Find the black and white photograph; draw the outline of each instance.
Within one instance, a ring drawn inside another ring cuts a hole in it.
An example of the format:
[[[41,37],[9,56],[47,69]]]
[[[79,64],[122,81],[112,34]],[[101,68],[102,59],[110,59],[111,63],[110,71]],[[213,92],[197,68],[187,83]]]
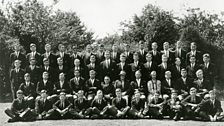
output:
[[[0,126],[7,126],[224,126],[224,5],[224,0],[0,0]]]

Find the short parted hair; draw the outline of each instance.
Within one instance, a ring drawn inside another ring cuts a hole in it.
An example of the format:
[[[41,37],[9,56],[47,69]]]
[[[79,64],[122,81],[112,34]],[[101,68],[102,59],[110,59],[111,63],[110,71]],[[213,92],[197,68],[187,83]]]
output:
[[[200,73],[204,74],[203,73],[202,69],[200,69],[196,71],[196,75],[200,74]]]

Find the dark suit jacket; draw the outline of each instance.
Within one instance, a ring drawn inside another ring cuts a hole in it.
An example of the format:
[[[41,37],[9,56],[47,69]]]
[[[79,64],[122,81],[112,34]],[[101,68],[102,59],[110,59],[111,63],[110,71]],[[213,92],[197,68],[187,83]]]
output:
[[[130,74],[130,80],[134,80],[135,78],[135,72],[139,70],[140,70],[141,74],[143,72],[144,66],[141,62],[138,62],[138,64],[136,67],[135,64],[134,62],[130,64],[130,68],[131,68],[130,72],[131,76]]]
[[[130,73],[131,69],[129,64],[125,63],[123,67],[123,68],[122,70],[121,64],[122,63],[118,63],[116,66],[116,76],[117,74],[116,79],[119,79],[121,77],[119,75],[120,71],[123,71],[121,70],[125,71],[126,73],[126,78],[130,78]]]
[[[103,83],[102,85],[102,90],[104,95],[110,95],[110,97],[114,97],[115,95],[115,89],[113,85],[111,84],[110,84],[107,86],[106,87]]]
[[[191,95],[190,95],[188,96],[180,102],[184,103],[183,104],[191,103],[192,104],[197,104],[201,103],[202,99],[202,98],[196,95],[195,97],[195,101],[194,102]]]
[[[85,72],[86,76],[84,77],[89,78],[89,71],[94,70],[96,73],[96,78],[100,79],[99,78],[100,73],[99,75],[100,69],[100,67],[98,63],[95,63],[94,67],[90,64],[87,65],[85,69]]]
[[[138,50],[139,56],[139,62],[144,63],[146,62],[146,54],[149,53],[145,50],[144,49],[144,54],[142,55],[140,51],[141,50]]]
[[[47,57],[47,54],[45,53],[43,54],[42,55],[42,61],[41,59],[42,63],[42,66],[44,66],[43,61],[44,58],[47,58],[49,59],[49,66],[53,67],[53,68],[57,67],[57,58],[54,54],[50,53],[51,54]]]
[[[214,106],[211,100],[209,99],[207,100],[202,101],[199,105],[200,110],[206,112],[206,114],[213,115],[214,116],[215,115],[219,115],[222,111],[223,113],[223,111],[221,107],[221,102],[219,100],[215,99],[215,101]]]
[[[90,53],[90,55],[88,55],[84,52],[83,51],[82,58],[85,66],[86,65],[90,63],[90,56],[94,53]]]
[[[24,83],[22,83],[19,88],[21,90],[22,90],[24,95],[27,96],[31,96],[35,98],[36,96],[36,92],[35,88],[36,90],[34,83],[30,82],[29,86]]]
[[[82,111],[84,112],[88,107],[89,109],[89,104],[87,100],[83,98],[82,104],[78,98],[74,100],[74,107],[75,111],[79,112]]]
[[[203,71],[203,74],[205,78],[211,81],[213,80],[216,75],[216,68],[214,64],[213,63],[209,63],[208,69],[205,65],[206,64],[201,64],[200,67]]]
[[[174,52],[175,58],[179,57],[181,61],[182,66],[185,66],[186,60],[186,50],[185,52],[182,48],[181,50],[181,54],[178,54],[178,50],[176,49]]]
[[[151,66],[148,66],[147,63],[147,61],[144,65],[144,68],[142,72],[142,76],[144,80],[150,80],[151,78],[151,72],[155,70],[157,70],[157,66],[156,63],[152,62]]]
[[[161,53],[158,51],[156,51],[156,55],[153,55],[153,51],[149,51],[150,54],[152,54],[152,59],[153,63],[157,65],[161,64]]]
[[[69,74],[65,77],[67,77],[67,80],[69,80],[74,77],[74,73],[75,67],[74,67],[69,70],[68,68],[67,71],[68,69],[67,74]],[[85,69],[83,67],[82,68],[80,64],[78,71],[79,69],[80,76],[84,78],[88,77],[87,76],[85,72]]]
[[[68,80],[69,80],[69,71],[68,67],[64,66],[63,67],[62,69],[59,69],[59,66],[55,68],[55,73],[54,78],[55,76],[54,81],[54,82],[59,81],[59,75],[60,73],[64,73],[65,75],[65,79]],[[74,73],[74,72],[73,71],[73,73]]]
[[[116,96],[115,98],[113,98],[112,102],[112,106],[116,107],[118,110],[122,110],[126,107],[127,103],[126,105],[126,100],[123,98],[121,98],[120,102]]]
[[[16,52],[14,52],[10,54],[10,63],[12,64],[12,68],[14,68],[14,61],[16,60],[20,60],[21,62],[21,68],[23,68],[24,69],[26,65],[27,61],[26,63],[26,56],[20,52],[19,53],[18,57],[17,58]]]
[[[95,79],[93,85],[90,79],[88,79],[85,83],[85,92],[87,92],[87,94],[94,94],[98,91],[96,90],[102,89],[101,86],[101,84],[99,80],[97,79]],[[92,87],[96,87],[96,89],[91,89]]]
[[[132,86],[131,84],[131,94],[134,94],[134,92],[137,88],[140,92],[145,93],[143,94],[147,96],[147,82],[145,80],[141,79],[140,84],[140,88],[138,85],[136,80],[131,81],[134,82]]]
[[[48,80],[45,86],[43,80],[42,80],[38,82],[37,85],[36,91],[38,94],[42,91],[40,90],[46,90],[48,95],[52,95],[54,86],[53,83],[52,83],[49,81]]]
[[[187,75],[191,78],[196,78],[196,71],[200,68],[198,64],[195,64],[193,68],[189,65],[186,67],[187,73]]]
[[[159,80],[163,81],[165,78],[165,72],[167,71],[171,71],[171,66],[168,62],[167,64],[167,68],[165,69],[163,65],[162,64],[162,63],[158,65],[157,70],[157,76]]]
[[[59,77],[57,76],[56,76],[55,72],[57,71],[52,67],[50,65],[47,71],[44,66],[41,68],[40,69],[41,73],[40,71],[41,75],[41,79],[42,77],[43,72],[48,72],[48,77],[49,79],[48,80],[52,82],[54,82],[58,79],[54,79]]]
[[[126,63],[129,64],[133,62],[133,53],[129,51],[127,55],[126,52],[122,52],[126,55]]]
[[[18,90],[19,87],[22,82],[24,82],[24,77],[25,71],[23,69],[19,69],[19,71],[20,72],[16,73],[16,69],[11,69],[10,74],[10,79],[12,86],[14,86],[16,91],[17,90]]]
[[[115,78],[116,66],[116,62],[112,60],[110,60],[110,65],[108,69],[106,66],[106,61],[105,60],[101,62],[100,65],[100,80],[103,80],[105,76],[109,76],[111,80],[114,80]]]
[[[42,75],[40,67],[37,66],[36,65],[32,71],[30,66],[27,66],[25,70],[25,72],[30,74],[30,76],[31,82],[32,82],[36,85],[39,80],[40,80]]]
[[[139,99],[139,102],[136,101],[136,98],[133,98],[131,102],[131,108],[136,110],[139,111],[143,111],[144,109],[145,101],[143,99]]]
[[[165,101],[161,98],[158,98],[157,102],[154,97],[150,100],[149,105],[152,104],[154,105],[163,103]]]
[[[168,61],[167,61],[169,64],[173,64],[174,63],[175,55],[174,52],[173,52],[169,50],[169,57],[168,57]],[[162,57],[163,54],[165,54],[164,50],[161,50],[161,57]],[[163,59],[161,58],[161,59]]]
[[[72,92],[75,91],[76,93],[80,90],[84,90],[85,85],[85,81],[84,78],[80,77],[78,82],[75,78],[75,77],[71,79],[70,82],[70,90],[71,88]]]
[[[40,98],[42,99],[37,100],[35,104],[35,112],[36,110],[37,114],[40,114],[44,112],[48,112],[51,108],[52,110],[52,104],[50,100],[46,99],[44,104],[44,99]]]
[[[101,111],[107,106],[107,101],[104,99],[102,99],[101,104],[99,104],[97,99],[94,99],[91,104],[91,107],[95,107]]]
[[[70,103],[70,101],[66,99],[65,98],[64,105],[63,107],[62,102],[63,101],[59,100],[55,103],[53,104],[53,108],[57,108],[61,110],[63,110],[63,109],[72,107],[72,103]]]
[[[61,89],[60,82],[55,83],[54,88],[54,93],[56,94],[60,94],[61,91],[62,93],[62,91],[68,94],[72,93],[71,92],[70,86],[69,86],[68,82],[64,81],[64,83]]]
[[[130,95],[131,91],[130,93],[131,89],[131,86],[129,81],[128,80],[124,80],[124,85],[122,88],[122,84],[116,83],[114,84],[116,85],[114,85],[116,89],[119,88],[120,88],[122,92],[126,92],[127,95]],[[121,83],[121,80],[117,80],[120,81]]]
[[[175,83],[171,78],[171,83],[170,87],[169,85],[166,79],[162,81],[161,86],[161,94],[166,94],[170,95],[171,93],[170,89],[168,88],[172,88],[176,89],[176,87]]]
[[[43,65],[42,64],[42,58],[40,53],[36,52],[35,57],[36,61],[36,65],[39,66]],[[32,53],[28,53],[26,56],[27,62],[28,65],[29,63],[29,61],[32,56]]]
[[[179,72],[176,66],[177,65],[172,65],[174,66],[171,66],[171,69],[172,79],[176,80],[180,78],[181,76],[181,69],[184,68],[180,66],[180,70]]]
[[[201,64],[202,62],[202,55],[200,51],[196,51],[196,57],[195,55],[196,59],[196,64]],[[189,65],[190,64],[190,60],[189,62],[190,58],[190,57],[192,53],[190,52],[189,51],[186,55],[186,65]]]
[[[199,93],[200,91],[201,93],[202,89],[207,89],[208,91],[213,89],[213,88],[210,82],[208,81],[210,80],[203,79],[203,81],[201,84],[200,81],[198,79],[193,82]]]
[[[113,56],[113,52],[111,52],[111,59],[115,61],[117,63],[121,62],[120,61],[120,54],[122,53],[116,52],[116,56],[114,58]]]
[[[97,64],[99,64],[103,61],[105,60],[104,55],[104,51],[102,54],[99,52],[97,52],[96,55],[97,60]]]
[[[82,67],[84,67],[84,63],[82,58],[79,54],[73,55],[75,54],[71,54],[70,57],[70,64],[71,66],[69,67],[73,68],[74,66],[74,61],[75,59],[79,59],[80,61],[81,68]]]
[[[28,108],[28,104],[26,100],[22,99],[22,102],[19,102],[18,98],[16,99],[14,99],[11,106],[11,109],[13,113],[18,114],[21,112],[22,112]]]
[[[180,94],[182,89],[183,90],[187,92],[189,92],[189,91],[191,87],[195,87],[195,85],[193,83],[193,79],[192,79],[188,77],[187,76],[185,84],[184,81],[182,78],[177,79],[176,82],[176,87],[175,85],[176,91],[177,89]]]
[[[66,53],[65,52],[63,58],[62,56],[63,62],[63,66],[69,68],[70,68],[71,65],[70,64],[71,62],[70,55]],[[58,54],[56,56],[57,58],[60,57],[60,53],[58,51]]]

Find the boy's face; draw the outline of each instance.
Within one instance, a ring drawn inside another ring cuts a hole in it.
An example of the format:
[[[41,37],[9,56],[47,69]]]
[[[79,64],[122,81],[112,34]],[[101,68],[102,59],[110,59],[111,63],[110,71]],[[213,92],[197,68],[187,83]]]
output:
[[[190,60],[191,63],[195,63],[196,61],[195,57],[191,57]]]
[[[171,96],[173,98],[177,98],[177,93],[172,93]]]
[[[154,96],[157,100],[159,98],[159,94],[157,93],[155,93]]]
[[[152,59],[152,57],[151,56],[147,56],[146,59],[149,63]]]
[[[125,62],[126,58],[124,57],[120,57],[120,61],[123,62]]]
[[[63,60],[58,60],[58,65],[63,65]]]
[[[209,93],[210,97],[212,100],[215,99],[216,95],[215,93]]]
[[[22,94],[17,94],[17,98],[22,99],[24,95]]]
[[[41,96],[42,98],[46,99],[47,97],[47,93],[42,93]]]
[[[15,61],[15,66],[16,68],[20,68],[21,64],[22,63],[16,62]]]
[[[79,71],[75,71],[74,73],[75,77],[79,77],[80,75]]]
[[[63,81],[64,81],[65,77],[64,74],[60,74],[59,77],[60,80]]]
[[[44,61],[44,66],[49,66],[49,61],[47,60],[48,61]]]
[[[25,81],[30,81],[30,76],[29,75],[25,75],[24,78]]]
[[[59,50],[59,51],[64,52],[65,50],[65,46],[64,45],[60,45]]]
[[[109,52],[105,52],[105,58],[108,59],[110,58],[110,53]]]
[[[36,47],[35,46],[31,46],[30,49],[33,53],[34,52],[36,51]]]
[[[164,56],[163,58],[162,56],[162,62],[167,62],[168,58]]]
[[[98,98],[101,99],[103,98],[103,93],[102,92],[98,92],[97,95]]]
[[[136,72],[135,75],[137,79],[141,78],[141,74],[138,72]]]
[[[196,94],[196,90],[192,90],[191,89],[190,94],[195,96]]]
[[[191,50],[196,50],[196,45],[195,44],[191,44]]]
[[[179,60],[178,58],[175,62],[176,65],[179,66],[180,66],[181,62],[180,58]]]
[[[63,100],[65,100],[66,96],[64,95],[60,95],[60,99]]]
[[[120,90],[116,90],[116,95],[117,97],[121,97],[122,95],[121,91]]]
[[[79,60],[75,60],[74,62],[75,66],[79,66],[80,65],[80,61]]]
[[[135,96],[137,99],[140,99],[140,93],[136,93]]]
[[[186,77],[187,75],[187,71],[183,70],[185,71],[181,71],[181,75],[182,77]]]
[[[19,51],[20,50],[20,46],[19,45],[15,45],[14,47],[15,51]]]
[[[95,63],[96,59],[95,56],[91,56],[90,59],[91,62],[94,63]]]
[[[151,75],[152,78],[156,78],[156,73],[154,71]]]
[[[78,98],[83,98],[84,96],[83,92],[79,91],[78,94]]]
[[[207,57],[203,57],[203,61],[206,63],[208,63],[210,60],[211,59]]]
[[[134,61],[138,61],[139,59],[140,58],[136,55],[133,56]]]
[[[198,78],[201,79],[203,78],[203,73],[201,72],[200,71],[197,75]]]
[[[105,76],[104,81],[107,85],[110,81],[110,78],[106,77]]]
[[[44,73],[42,77],[43,77],[43,79],[47,80],[48,78],[48,74],[46,73]]]
[[[171,77],[171,73],[165,73],[165,77],[166,79],[170,79]]]
[[[152,45],[152,49],[155,50],[158,48],[157,44],[153,43]]]
[[[95,78],[95,73],[94,72],[90,72],[90,78]]]
[[[51,46],[50,45],[46,45],[45,47],[45,51],[50,52],[51,48]]]

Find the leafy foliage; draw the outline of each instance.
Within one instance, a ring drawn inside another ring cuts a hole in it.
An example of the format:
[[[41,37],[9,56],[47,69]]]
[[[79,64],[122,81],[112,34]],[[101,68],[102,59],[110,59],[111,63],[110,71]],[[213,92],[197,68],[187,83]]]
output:
[[[44,52],[43,47],[45,43],[51,43],[55,47],[59,43],[66,43],[67,45],[78,44],[82,46],[91,42],[92,42],[92,38],[93,32],[87,32],[87,30],[80,20],[76,13],[72,12],[64,12],[59,10],[55,12],[53,9],[54,4],[50,6],[46,6],[42,3],[35,0],[24,0],[26,1],[21,1],[13,3],[8,3],[7,10],[7,15],[9,23],[10,35],[14,37],[18,37],[21,43],[28,52],[29,48],[29,43],[36,43],[39,47],[39,52]],[[57,3],[57,1],[54,2]]]

